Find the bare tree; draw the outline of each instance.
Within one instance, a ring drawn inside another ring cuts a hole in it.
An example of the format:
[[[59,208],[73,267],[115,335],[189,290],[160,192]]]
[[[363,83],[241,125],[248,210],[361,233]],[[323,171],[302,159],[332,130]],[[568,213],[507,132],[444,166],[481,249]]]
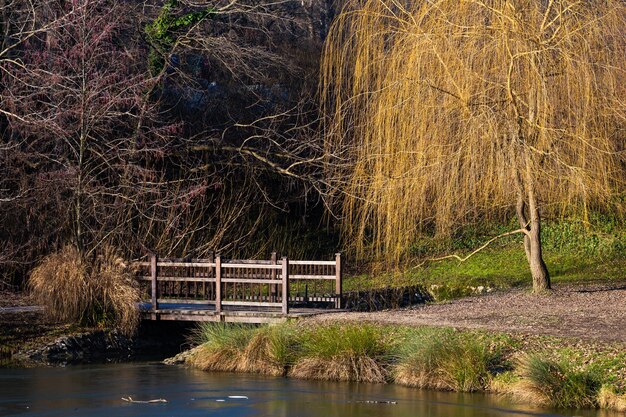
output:
[[[161,122],[158,106],[148,94],[155,81],[147,72],[144,49],[132,21],[133,11],[123,2],[100,0],[99,1],[49,2],[35,24],[34,34],[19,47],[19,58],[3,61],[2,108],[7,121],[6,131],[9,138],[2,154],[5,183],[23,195],[12,204],[4,206],[3,221],[19,225],[9,240],[31,244],[45,254],[48,245],[70,240],[85,253],[92,253],[106,240],[132,253],[142,246],[154,244],[136,235],[145,225],[166,224],[160,231],[175,229],[179,225],[172,221],[171,212],[176,210],[178,219],[190,213],[185,209],[203,196],[203,179],[186,176],[175,168],[184,163],[176,146],[180,125]],[[24,236],[19,227],[32,236]]]
[[[415,235],[434,223],[439,234],[449,234],[457,225],[514,212],[517,216],[533,280],[535,292],[550,288],[549,274],[542,257],[541,234],[541,215],[568,207],[587,213],[590,207],[624,208],[615,196],[624,190],[624,123],[626,119],[624,88],[626,77],[625,42],[626,6],[623,1],[524,0],[515,2],[492,0],[401,2],[379,0],[352,1],[332,27],[324,54],[322,81],[326,112],[330,118],[327,133],[329,150],[347,162],[330,173],[340,194],[345,230],[361,254],[372,248],[377,255],[401,259]]]

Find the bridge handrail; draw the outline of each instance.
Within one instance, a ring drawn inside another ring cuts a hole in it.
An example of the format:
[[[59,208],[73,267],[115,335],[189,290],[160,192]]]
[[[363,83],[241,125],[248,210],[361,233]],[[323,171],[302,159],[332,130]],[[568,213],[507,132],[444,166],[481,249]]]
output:
[[[215,300],[206,300],[206,303],[215,305],[215,311],[219,313],[222,309],[222,305],[279,306],[285,316],[289,311],[289,288],[290,280],[335,280],[335,308],[341,308],[342,288],[342,272],[341,253],[336,253],[334,261],[304,260],[289,260],[287,256],[278,261],[274,252],[271,260],[232,260],[223,262],[219,254],[213,259],[159,259],[156,254],[151,254],[149,262],[136,262],[135,265],[142,267],[150,267],[150,275],[137,275],[138,281],[151,281],[151,311],[156,314],[159,305],[158,282],[215,283]],[[227,301],[222,299],[222,283],[243,284],[269,284],[272,288],[273,294],[277,290],[276,286],[281,286],[281,303],[248,301]],[[163,276],[158,274],[159,267],[196,268],[209,268],[213,273],[211,277],[195,277]],[[267,270],[272,272],[270,279],[261,278],[257,275],[244,273],[243,277],[222,276],[225,271],[234,269],[243,270]],[[289,275],[289,265],[309,267],[310,272]],[[334,275],[315,273],[315,268],[320,266],[333,266],[335,271]],[[275,275],[280,270],[280,279]],[[196,299],[193,303],[199,303]]]

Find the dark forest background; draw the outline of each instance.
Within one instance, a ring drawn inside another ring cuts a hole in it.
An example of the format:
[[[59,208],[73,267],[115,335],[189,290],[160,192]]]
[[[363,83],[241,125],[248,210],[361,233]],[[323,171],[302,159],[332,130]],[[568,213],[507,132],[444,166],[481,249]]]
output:
[[[96,256],[105,247],[113,247],[130,260],[152,251],[169,257],[202,257],[217,251],[228,257],[266,257],[274,250],[293,256],[321,257],[336,252],[338,242],[331,217],[324,215],[322,169],[324,159],[316,97],[320,50],[334,10],[326,1],[241,2],[84,0],[1,0],[0,5],[0,271],[3,282],[19,286],[36,261],[70,243],[87,256]]]

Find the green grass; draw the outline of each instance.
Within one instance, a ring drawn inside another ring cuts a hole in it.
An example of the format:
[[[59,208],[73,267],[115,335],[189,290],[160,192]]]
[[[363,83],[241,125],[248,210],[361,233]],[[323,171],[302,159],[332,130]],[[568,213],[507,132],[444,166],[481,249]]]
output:
[[[300,330],[294,325],[289,322],[270,326],[262,326],[257,329],[244,351],[243,358],[244,362],[243,366],[248,368],[253,372],[275,375],[285,375],[290,367],[294,365],[300,355],[302,338]]]
[[[330,325],[318,326],[308,330],[303,334],[302,345],[302,352],[304,356],[310,356],[328,359],[332,358],[338,355],[370,356],[374,358],[378,358],[384,356],[389,349],[388,345],[384,338],[380,327],[368,324],[361,325]]]
[[[234,325],[222,323],[201,323],[192,337],[193,341],[200,344],[199,349],[194,352],[189,358],[190,364],[202,370],[219,371],[240,371],[242,372],[249,371],[244,365],[244,353],[255,333],[255,327],[236,324]]]
[[[484,336],[484,334],[459,332],[452,329],[422,328],[408,331],[398,353],[398,362],[394,369],[394,377],[396,382],[405,385],[423,388],[430,388],[466,392],[483,390],[489,386],[492,375],[499,370],[507,367],[506,362],[502,356],[502,350],[504,346],[504,339],[499,339]]]
[[[463,263],[453,259],[429,262],[394,273],[364,274],[347,277],[344,286],[346,291],[378,288],[388,286],[423,285],[429,288],[433,285],[440,286],[435,298],[444,299],[467,295],[476,291],[476,287],[496,288],[527,287],[531,285],[531,276],[523,248],[521,236],[511,236],[495,242]],[[626,281],[626,229],[620,222],[604,219],[589,225],[574,220],[548,223],[543,228],[544,257],[554,284],[577,283],[582,284]],[[419,256],[413,264],[420,264],[419,259],[432,258],[452,253],[463,255],[471,252],[492,237],[505,230],[511,230],[516,226],[488,227],[480,231],[466,232],[454,240],[442,243],[433,239],[421,238],[415,254]]]
[[[301,356],[290,371],[290,376],[306,379],[321,379],[378,383],[384,383],[388,377],[388,368],[392,346],[389,338],[385,337],[384,327],[365,324],[361,325],[348,324],[344,325],[329,325],[315,326],[302,334],[300,342]]]
[[[597,399],[601,384],[599,376],[589,370],[574,370],[570,364],[560,363],[532,355],[524,358],[519,365],[521,377],[517,390],[524,392],[527,398],[534,398],[538,402],[561,408],[585,408],[596,407],[598,403]]]
[[[205,322],[199,324],[191,337],[192,342],[199,345],[203,344],[212,348],[239,350],[243,351],[252,337],[255,327],[243,324],[229,324]]]
[[[574,346],[559,348],[547,348],[543,351],[537,352],[542,356],[559,363],[566,363],[571,370],[576,371],[586,371],[598,376],[600,382],[616,389],[618,394],[622,394],[626,393],[626,380],[623,379],[626,374],[626,351],[617,347],[610,351],[598,352],[593,349],[584,349]],[[558,345],[558,340],[547,343]]]

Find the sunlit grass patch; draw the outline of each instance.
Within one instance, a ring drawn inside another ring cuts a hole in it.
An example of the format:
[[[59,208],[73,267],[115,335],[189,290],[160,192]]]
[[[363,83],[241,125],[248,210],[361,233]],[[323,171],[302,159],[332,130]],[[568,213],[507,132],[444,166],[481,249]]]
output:
[[[200,369],[210,371],[247,371],[242,365],[243,355],[249,343],[254,336],[255,330],[253,327],[247,325],[215,323],[203,323],[199,325],[194,336],[195,341],[201,345],[188,360],[191,365]]]
[[[337,325],[317,326],[310,329],[303,336],[301,347],[301,357],[294,365],[290,372],[291,376],[299,378],[365,382],[384,383],[387,379],[388,373],[386,366],[389,359],[390,348],[381,328],[370,324],[352,325]]]
[[[460,392],[489,391],[509,396],[518,401],[562,408],[582,408],[599,407],[622,411],[626,405],[626,397],[620,383],[623,373],[623,355],[616,346],[572,345],[558,349],[553,347],[567,342],[561,338],[538,336],[532,339],[502,333],[435,327],[412,328],[400,326],[367,324],[314,324],[303,322],[258,327],[238,324],[203,324],[198,328],[194,341],[201,344],[190,356],[188,363],[203,370],[249,372],[312,379],[380,383],[392,381],[407,386]]]
[[[288,368],[294,364],[300,351],[299,341],[300,341],[299,329],[295,325],[288,323],[269,326],[263,326],[256,329],[245,349],[241,358],[241,368],[245,369],[250,372],[279,376],[287,373]]]
[[[618,394],[612,386],[606,384],[601,387],[597,397],[597,401],[600,408],[609,409],[622,412],[626,412],[626,394]]]
[[[401,384],[415,387],[468,392],[482,390],[488,386],[491,378],[491,372],[502,365],[499,347],[491,346],[489,342],[473,335],[463,334],[450,329],[422,329],[408,336],[398,353],[398,362],[394,369],[394,380]]]
[[[521,378],[519,382],[512,385],[509,391],[512,397],[522,401],[553,406],[563,408],[575,408],[596,407],[598,403],[598,395],[601,385],[598,376],[591,372],[583,370],[574,370],[564,364],[542,358],[536,355],[527,355],[520,360],[517,370]]]

